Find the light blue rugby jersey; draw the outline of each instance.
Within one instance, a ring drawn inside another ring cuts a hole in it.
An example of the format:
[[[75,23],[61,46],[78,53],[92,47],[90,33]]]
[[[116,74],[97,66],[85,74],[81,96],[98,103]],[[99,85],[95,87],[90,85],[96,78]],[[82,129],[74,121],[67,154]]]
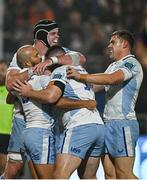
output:
[[[76,81],[72,79],[67,79],[66,75],[66,71],[67,65],[65,65],[55,69],[52,73],[51,77],[51,81],[59,81],[65,84],[65,88],[63,96],[66,97],[73,99],[74,99],[89,100],[87,99],[95,100],[95,96],[93,91],[90,85]],[[85,108],[81,108],[81,109],[72,110],[65,113],[62,119],[64,127],[68,128],[72,128],[80,125],[92,123],[103,124],[102,118],[101,120],[98,110],[96,108],[92,111],[89,110]],[[79,72],[84,73],[88,73],[80,66],[76,66],[78,67],[73,67],[76,68]]]
[[[125,78],[123,83],[116,85],[109,85],[105,86],[106,96],[106,102],[104,110],[104,119],[107,120],[111,120],[115,119],[116,120],[125,119],[135,120],[136,118],[135,110],[134,110],[139,91],[143,77],[143,73],[142,68],[140,64],[136,59],[134,55],[128,55],[122,59],[113,63],[109,66],[105,72],[108,73],[112,73],[118,70],[122,70],[124,74]]]
[[[17,94],[16,94],[20,101],[22,105],[24,113],[25,113],[26,121],[26,126],[27,128],[31,127],[35,127],[44,128],[46,129],[54,127],[55,120],[52,117],[52,108],[53,108],[50,104],[50,106],[47,104],[42,104],[36,101],[30,99],[26,97],[21,96]],[[33,89],[36,90],[40,90],[46,88],[48,84],[50,81],[50,76],[46,75],[36,76],[38,75],[33,75],[29,81],[28,80],[29,84],[31,84]]]

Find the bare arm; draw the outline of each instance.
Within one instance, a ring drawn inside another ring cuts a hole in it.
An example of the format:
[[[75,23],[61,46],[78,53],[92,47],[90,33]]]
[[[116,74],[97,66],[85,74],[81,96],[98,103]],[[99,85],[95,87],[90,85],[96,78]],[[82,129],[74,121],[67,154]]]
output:
[[[109,85],[118,84],[124,81],[124,74],[122,70],[119,70],[110,74],[101,73],[93,74],[81,74],[79,73],[74,69],[70,67],[67,70],[67,76],[68,78],[72,78],[79,81],[84,82],[85,82],[101,85]]]
[[[71,53],[66,54],[63,56],[59,56],[58,59],[58,64],[62,65],[66,65],[64,64],[69,65],[83,65],[86,61],[86,59],[84,55],[78,52],[73,52]]]
[[[62,92],[60,88],[54,85],[54,82],[50,82],[47,88],[42,90],[36,91],[38,90],[33,90],[31,85],[27,82],[25,82],[25,84],[18,80],[14,84],[14,89],[20,93],[20,95],[31,98],[32,99],[39,102],[44,104],[49,103],[56,103],[55,105],[60,108],[69,110],[81,108],[86,108],[90,110],[93,110],[96,106],[96,101],[94,100],[77,100],[65,98],[60,98],[62,94]]]
[[[24,81],[29,79],[28,70],[25,71],[21,73],[20,74],[20,70],[16,69],[12,69],[14,70],[10,70],[7,72],[6,79],[6,86],[9,91],[13,89],[13,83],[16,82],[17,78],[18,79],[23,82],[24,82]]]
[[[80,109],[81,108],[86,108],[90,110],[93,110],[96,106],[96,101],[92,100],[79,100],[71,99],[63,97],[59,99],[59,100],[55,105],[60,108],[68,110]]]
[[[60,56],[56,57],[57,61],[55,64],[64,65],[83,65],[86,61],[86,60],[85,56],[78,52],[72,52],[74,53],[70,53]],[[34,67],[34,72],[36,72],[38,74],[43,74],[44,72],[47,68],[48,67],[54,64],[54,62],[49,58],[50,59],[46,60],[45,61],[40,63]]]
[[[50,103],[56,103],[62,95],[62,93],[61,89],[53,84],[52,82],[50,83],[49,84],[46,89],[40,90],[33,90],[31,85],[27,82],[25,82],[25,84],[18,80],[17,80],[15,84],[14,82],[14,89],[20,93],[20,95],[31,98],[32,99],[36,101],[38,101],[43,104]]]

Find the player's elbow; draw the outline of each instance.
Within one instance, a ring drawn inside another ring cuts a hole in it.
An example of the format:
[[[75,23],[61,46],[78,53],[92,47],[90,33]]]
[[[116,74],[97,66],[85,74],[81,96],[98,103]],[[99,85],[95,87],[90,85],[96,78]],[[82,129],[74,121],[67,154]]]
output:
[[[46,97],[46,99],[47,103],[51,103],[52,104],[57,102],[59,98],[55,95],[53,94],[48,94]]]
[[[115,84],[115,80],[114,82],[113,78],[109,78],[108,81],[108,83],[106,84],[111,85]]]

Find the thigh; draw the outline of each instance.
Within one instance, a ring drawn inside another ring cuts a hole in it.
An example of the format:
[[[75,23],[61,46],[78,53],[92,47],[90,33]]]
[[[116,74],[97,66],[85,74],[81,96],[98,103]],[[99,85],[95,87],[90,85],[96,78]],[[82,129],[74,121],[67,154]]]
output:
[[[23,142],[23,132],[26,126],[25,121],[26,120],[22,119],[14,117],[13,122],[12,130],[9,142],[8,151],[9,152],[24,153],[25,151],[25,150]]]
[[[96,173],[99,165],[100,159],[101,158],[92,157],[88,157],[90,158],[87,158],[83,160],[82,161],[78,169],[78,174],[81,180],[82,179],[96,179]]]
[[[137,140],[139,136],[139,129],[138,122],[134,120],[115,120],[107,123],[105,123],[106,129],[105,143],[107,151],[107,153],[111,155],[113,157],[134,157],[135,155],[135,148]]]
[[[57,154],[56,161],[54,177],[56,179],[68,179],[71,175],[79,166],[82,160],[78,157],[65,153],[66,154],[59,154],[61,153]]]
[[[116,176],[114,163],[112,158],[110,158],[112,157],[108,155],[104,155],[100,157],[102,158],[101,159],[104,170],[106,180],[107,179],[116,179]]]
[[[115,167],[116,175],[117,178],[121,178],[122,180],[122,178],[126,179],[130,178],[128,179],[136,179],[135,175],[133,173],[134,159],[136,158],[132,157],[120,157],[118,158],[114,158]]]
[[[35,166],[31,160],[29,160],[28,163],[29,170],[33,179],[38,179],[39,178],[36,171]]]
[[[34,164],[35,169],[37,174],[38,179],[53,179],[54,165],[55,164]]]
[[[55,162],[55,140],[54,135],[51,130],[40,128],[26,128],[24,132],[24,142],[27,154],[28,154],[30,158],[33,162],[35,164],[54,164]]]

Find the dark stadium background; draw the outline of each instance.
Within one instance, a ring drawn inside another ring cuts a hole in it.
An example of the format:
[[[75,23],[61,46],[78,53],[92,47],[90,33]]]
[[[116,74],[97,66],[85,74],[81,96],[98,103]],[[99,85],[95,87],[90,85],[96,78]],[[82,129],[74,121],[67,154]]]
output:
[[[60,43],[64,46],[83,53],[86,56],[87,60],[85,67],[89,73],[104,72],[106,68],[111,62],[107,53],[107,46],[110,33],[117,29],[129,29],[133,34],[137,43],[140,39],[145,42],[146,49],[147,51],[147,27],[145,27],[145,21],[147,18],[147,0],[4,0],[0,0],[0,58],[10,62],[13,55],[20,46],[33,43],[33,25],[40,19],[47,19],[56,20],[60,28]],[[140,126],[140,134],[145,137],[147,133],[147,67],[143,65],[144,73],[144,78],[137,103],[136,110]],[[104,92],[95,95],[98,102],[98,107],[102,115],[104,104]],[[143,157],[147,158],[147,146],[143,156]],[[136,49],[134,47],[134,53],[136,53]],[[141,36],[144,32],[145,36]]]

